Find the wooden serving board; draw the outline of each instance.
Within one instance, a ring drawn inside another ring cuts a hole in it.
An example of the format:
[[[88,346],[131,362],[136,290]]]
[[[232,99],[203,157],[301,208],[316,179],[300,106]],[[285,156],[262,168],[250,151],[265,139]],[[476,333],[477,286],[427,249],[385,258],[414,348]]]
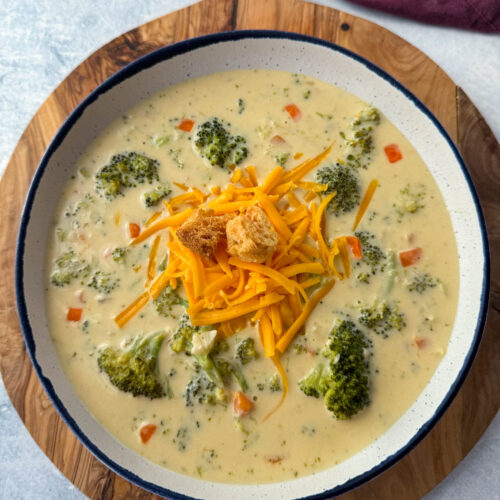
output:
[[[16,237],[23,201],[33,174],[49,142],[70,111],[91,91],[106,78],[131,61],[162,46],[199,35],[238,29],[275,29],[299,32],[329,40],[356,52],[380,66],[405,85],[431,109],[457,144],[466,162],[480,197],[489,233],[492,262],[491,294],[487,322],[481,346],[467,380],[447,412],[426,438],[403,459],[384,473],[361,487],[342,496],[346,500],[405,498],[409,500],[420,498],[442,480],[468,453],[483,433],[500,406],[500,263],[500,149],[496,139],[480,114],[462,90],[434,63],[420,51],[392,33],[370,22],[336,10],[296,0],[203,0],[202,2],[150,22],[115,39],[97,51],[75,69],[52,93],[33,118],[19,141],[0,184],[0,220],[4,221],[0,237],[0,370],[13,404],[34,439],[51,460],[80,490],[93,499],[152,499],[157,497],[131,484],[108,469],[89,453],[65,425],[52,405],[34,372],[24,345],[17,316],[14,286],[14,262]]]

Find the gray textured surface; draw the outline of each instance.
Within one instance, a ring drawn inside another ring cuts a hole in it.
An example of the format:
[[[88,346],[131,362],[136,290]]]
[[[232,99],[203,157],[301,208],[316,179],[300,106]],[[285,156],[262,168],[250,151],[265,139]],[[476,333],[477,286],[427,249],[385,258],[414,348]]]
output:
[[[186,0],[109,0],[105,2],[73,0],[0,0],[0,18],[2,27],[0,40],[0,175],[4,169],[17,140],[32,116],[52,90],[70,71],[90,53],[114,37],[135,26],[193,2]],[[500,138],[500,94],[497,89],[500,78],[500,37],[424,25],[360,7],[343,0],[322,0],[318,2],[367,18],[393,31],[421,49],[432,58],[465,90],[488,121],[496,135]],[[0,381],[0,499],[28,499],[74,500],[85,498],[51,463],[32,440],[12,406]],[[425,500],[478,498],[483,499],[500,499],[500,415],[498,415],[487,432],[468,456],[450,475],[427,496]]]

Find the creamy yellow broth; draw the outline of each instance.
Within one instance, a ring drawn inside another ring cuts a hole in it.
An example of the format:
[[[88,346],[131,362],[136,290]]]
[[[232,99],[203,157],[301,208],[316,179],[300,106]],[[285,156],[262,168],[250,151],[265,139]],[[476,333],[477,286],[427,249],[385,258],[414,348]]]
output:
[[[152,237],[128,252],[125,264],[116,263],[109,255],[113,249],[130,245],[128,222],[144,224],[157,208],[145,208],[140,194],[152,188],[144,183],[110,202],[95,193],[94,176],[117,152],[136,151],[158,160],[160,179],[172,183],[172,197],[182,192],[173,181],[208,192],[210,187],[228,185],[230,173],[201,159],[192,141],[198,123],[215,116],[231,124],[231,132],[246,137],[249,154],[241,166],[255,165],[260,181],[276,166],[275,155],[291,153],[284,167],[288,170],[334,143],[332,153],[319,167],[328,165],[345,156],[353,118],[368,105],[345,91],[312,78],[267,70],[242,70],[210,75],[172,86],[143,101],[109,126],[90,146],[76,164],[74,176],[62,194],[47,252],[46,269],[47,290],[46,305],[51,333],[62,366],[79,397],[97,419],[116,438],[141,455],[172,470],[208,480],[243,483],[279,481],[310,474],[343,461],[378,438],[410,407],[428,382],[446,350],[455,315],[458,285],[457,252],[449,215],[432,176],[408,140],[384,116],[373,131],[374,147],[367,169],[359,169],[362,194],[372,179],[379,179],[379,187],[359,228],[375,234],[374,241],[385,252],[420,247],[425,251],[418,265],[404,269],[398,264],[394,289],[386,296],[387,272],[379,272],[366,284],[356,279],[357,267],[350,278],[338,282],[307,321],[305,331],[281,358],[289,379],[289,393],[282,407],[268,420],[263,419],[281,398],[281,391],[271,393],[266,382],[276,371],[270,360],[265,358],[253,325],[236,334],[236,340],[253,336],[261,356],[243,367],[255,408],[237,424],[230,404],[186,406],[182,394],[193,371],[190,357],[172,352],[166,340],[160,352],[160,372],[168,379],[174,397],[151,400],[119,391],[97,367],[98,349],[104,345],[119,346],[123,339],[160,330],[173,332],[177,320],[160,316],[151,302],[121,330],[112,318],[143,292]],[[322,357],[313,354],[322,348],[335,319],[349,315],[356,320],[360,304],[370,304],[376,299],[396,301],[407,322],[401,331],[392,330],[386,338],[362,328],[373,343],[370,371],[371,405],[350,420],[337,420],[326,410],[322,400],[304,396],[296,384]],[[50,283],[55,259],[68,249],[120,281],[108,295],[99,292],[80,279],[60,288]],[[402,213],[394,206],[407,184],[424,189],[423,206],[413,213]],[[327,215],[326,230],[329,237],[351,233],[356,210],[341,216]],[[438,285],[419,294],[406,288],[415,270],[432,275]],[[391,165],[382,149],[388,144],[398,144],[404,158]],[[146,445],[139,439],[139,427],[146,422],[159,427]],[[283,109],[288,103],[296,103],[302,111],[302,118],[295,123]],[[68,307],[81,307],[84,313],[79,323],[66,320]],[[190,134],[176,128],[182,118],[192,119],[196,126]],[[269,139],[279,134],[287,144],[273,147]],[[416,346],[415,336],[427,341],[423,349]],[[235,341],[232,337],[227,358],[233,357]],[[158,263],[168,250],[163,241]],[[182,314],[183,306],[176,306],[175,314]],[[295,153],[304,153],[301,159],[293,159]],[[314,170],[307,179],[314,180]]]

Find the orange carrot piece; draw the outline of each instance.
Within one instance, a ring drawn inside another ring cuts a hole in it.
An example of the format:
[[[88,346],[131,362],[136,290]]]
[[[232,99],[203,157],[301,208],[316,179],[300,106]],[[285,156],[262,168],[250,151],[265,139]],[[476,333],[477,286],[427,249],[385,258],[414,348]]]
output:
[[[241,417],[246,415],[250,412],[254,405],[252,401],[240,391],[235,393],[233,400],[233,409],[234,413],[237,417]]]
[[[347,236],[346,239],[349,246],[353,255],[356,259],[361,259],[362,257],[362,247],[359,239],[355,236]]]
[[[283,139],[280,135],[276,135],[272,137],[270,141],[272,145],[281,145],[286,143],[285,139]]]
[[[288,112],[293,121],[297,122],[301,119],[302,113],[298,106],[292,103],[293,104],[289,104],[284,107],[284,110]]]
[[[191,131],[193,127],[195,122],[193,120],[189,119],[183,119],[179,124],[177,128],[186,132],[190,132]]]
[[[416,336],[415,336],[412,343],[413,344],[420,350],[426,347],[428,343],[428,339]]]
[[[141,427],[139,432],[141,441],[144,444],[148,442],[156,431],[158,427],[154,424],[146,424],[142,426]]]
[[[414,265],[421,259],[423,252],[422,248],[416,246],[416,248],[404,251],[399,252],[399,256],[402,267],[406,267]]]
[[[378,186],[378,180],[374,178],[370,183],[367,189],[359,207],[356,216],[353,228],[353,232],[357,227],[367,209]]]
[[[131,238],[135,238],[139,236],[141,232],[141,229],[139,225],[135,223],[129,223],[129,233]]]
[[[384,151],[390,163],[394,163],[402,159],[403,157],[401,152],[397,144],[390,144],[384,147]]]
[[[82,308],[77,308],[69,307],[68,311],[67,312],[67,320],[70,321],[76,322],[80,321],[83,312]]]

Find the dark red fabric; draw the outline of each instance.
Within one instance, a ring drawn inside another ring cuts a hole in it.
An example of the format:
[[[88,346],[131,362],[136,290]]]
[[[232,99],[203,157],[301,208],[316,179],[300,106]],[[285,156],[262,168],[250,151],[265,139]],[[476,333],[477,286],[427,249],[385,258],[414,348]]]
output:
[[[426,23],[455,27],[490,33],[500,32],[500,0],[350,0],[353,2],[368,7],[381,10],[392,14],[406,17]]]

